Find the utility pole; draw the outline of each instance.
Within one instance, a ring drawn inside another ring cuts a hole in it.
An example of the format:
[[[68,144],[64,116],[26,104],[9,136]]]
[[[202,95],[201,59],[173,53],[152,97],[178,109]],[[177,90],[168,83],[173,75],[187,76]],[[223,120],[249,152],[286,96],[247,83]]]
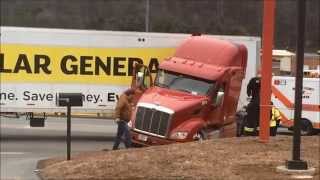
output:
[[[301,160],[300,157],[301,134],[301,127],[300,122],[301,124],[302,101],[303,76],[304,53],[305,31],[305,12],[306,4],[305,0],[297,0],[297,7],[298,11],[297,22],[297,32],[296,55],[297,59],[296,68],[295,94],[294,119],[294,130],[293,141],[292,160],[287,161],[287,168],[297,170],[305,170],[309,168],[306,162]]]
[[[274,34],[274,30],[275,8],[276,0],[264,0],[264,5],[263,24],[262,51],[261,74],[261,82],[260,105],[260,124],[259,141],[266,143],[269,141],[270,114],[271,106],[270,108],[271,92],[271,83],[272,57],[272,53]]]

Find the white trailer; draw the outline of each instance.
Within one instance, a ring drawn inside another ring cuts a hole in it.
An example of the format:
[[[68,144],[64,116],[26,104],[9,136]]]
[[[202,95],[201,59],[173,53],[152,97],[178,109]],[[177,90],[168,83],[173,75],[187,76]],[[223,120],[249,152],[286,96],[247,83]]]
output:
[[[304,78],[303,81],[302,107],[301,125],[302,134],[313,134],[315,131],[320,129],[320,78]],[[295,92],[295,77],[274,76],[272,79],[272,100],[276,108],[278,108],[281,113],[281,125],[287,127],[292,127],[293,125],[294,114]]]
[[[66,108],[56,107],[56,98],[58,93],[63,92],[74,92],[83,94],[83,107],[74,107],[73,112],[105,113],[113,110],[118,96],[122,91],[129,87],[131,80],[132,66],[134,62],[142,62],[150,67],[152,71],[156,70],[161,60],[172,55],[175,49],[189,34],[150,33],[138,32],[126,32],[104,31],[51,29],[39,28],[5,27],[1,27],[0,72],[1,77],[0,112],[65,112]],[[214,37],[244,44],[248,50],[248,65],[246,73],[246,78],[243,82],[239,108],[247,103],[245,93],[247,84],[251,77],[255,76],[260,56],[260,38],[254,37],[226,36],[214,36]]]

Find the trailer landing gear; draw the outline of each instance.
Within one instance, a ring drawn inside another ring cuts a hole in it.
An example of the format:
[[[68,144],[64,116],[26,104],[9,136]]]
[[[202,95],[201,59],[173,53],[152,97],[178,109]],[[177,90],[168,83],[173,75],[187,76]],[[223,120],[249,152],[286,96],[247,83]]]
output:
[[[30,127],[44,127],[45,125],[46,114],[44,113],[43,112],[42,116],[39,116],[35,117],[33,112],[29,112],[27,113],[26,114],[26,119],[29,120],[30,120]]]

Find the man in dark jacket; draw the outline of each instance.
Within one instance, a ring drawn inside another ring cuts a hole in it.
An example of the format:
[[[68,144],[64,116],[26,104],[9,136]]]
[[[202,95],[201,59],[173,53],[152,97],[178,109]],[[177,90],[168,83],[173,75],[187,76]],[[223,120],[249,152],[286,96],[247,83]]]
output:
[[[259,76],[255,77],[253,77],[249,82],[247,86],[247,93],[248,97],[251,97],[251,102],[259,103],[260,99],[260,93],[261,81],[261,77]]]
[[[252,78],[249,82],[247,86],[247,93],[248,97],[251,97],[251,101],[249,103],[247,107],[247,114],[248,112],[247,119],[247,123],[245,127],[244,128],[244,134],[246,135],[250,135],[254,136],[259,134],[257,132],[257,128],[259,125],[259,117],[260,107],[259,109],[260,101],[260,90],[261,82],[261,78],[259,75],[256,77]]]
[[[117,150],[119,146],[122,139],[122,136],[124,136],[124,143],[126,148],[132,147],[131,146],[131,137],[129,128],[127,123],[130,121],[131,114],[132,108],[131,104],[135,91],[134,89],[128,89],[121,95],[117,103],[115,111],[115,121],[117,122],[118,126],[116,138],[113,146],[113,150]]]

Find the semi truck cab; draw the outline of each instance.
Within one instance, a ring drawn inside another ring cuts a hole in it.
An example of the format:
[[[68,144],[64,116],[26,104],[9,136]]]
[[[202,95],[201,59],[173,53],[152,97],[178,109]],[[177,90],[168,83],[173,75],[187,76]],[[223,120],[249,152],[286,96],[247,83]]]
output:
[[[154,81],[149,69],[145,66],[141,64],[136,64],[131,86],[137,89],[134,102],[135,106],[130,123],[133,143],[143,145],[157,145],[206,139],[216,132],[216,136],[221,137],[230,137],[236,135],[236,120],[235,116],[237,108],[241,87],[242,79],[244,78],[247,61],[247,50],[245,46],[227,41],[205,36],[191,36],[182,43],[176,50],[173,56],[166,59],[159,65],[156,76]]]

